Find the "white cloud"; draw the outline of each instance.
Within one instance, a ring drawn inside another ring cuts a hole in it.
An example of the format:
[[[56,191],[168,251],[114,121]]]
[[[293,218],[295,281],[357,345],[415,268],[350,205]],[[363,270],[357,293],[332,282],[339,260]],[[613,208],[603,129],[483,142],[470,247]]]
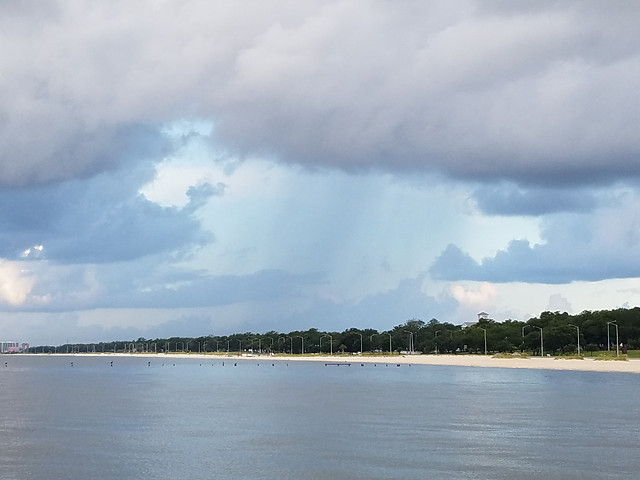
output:
[[[7,303],[12,306],[19,306],[26,302],[32,290],[35,283],[35,279],[29,271],[25,270],[26,264],[19,262],[12,262],[0,259],[0,300]]]
[[[31,247],[30,247],[23,251],[21,257],[23,258],[32,259],[36,259],[41,257],[43,253],[44,249],[44,245],[35,245]]]
[[[482,282],[477,284],[471,285],[456,284],[449,286],[450,295],[459,302],[461,306],[467,309],[471,307],[477,310],[492,310],[495,304],[498,294],[498,290],[495,285],[486,282]]]
[[[560,312],[574,313],[572,307],[570,303],[566,298],[559,294],[554,294],[549,297],[549,301],[546,310],[553,312],[559,311]]]

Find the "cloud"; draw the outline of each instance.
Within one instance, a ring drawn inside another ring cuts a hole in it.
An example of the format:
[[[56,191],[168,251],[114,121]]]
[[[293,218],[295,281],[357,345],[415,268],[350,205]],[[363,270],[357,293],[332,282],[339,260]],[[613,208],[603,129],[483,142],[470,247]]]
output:
[[[494,185],[483,185],[472,194],[482,212],[491,215],[520,216],[518,215],[539,216],[561,212],[588,212],[597,207],[604,200],[597,195],[597,191],[585,188],[564,189],[539,187],[524,188],[510,183],[502,183]]]
[[[480,262],[475,261],[467,254],[454,245],[449,245],[445,251],[435,260],[429,271],[436,279],[453,281],[462,280],[482,281],[503,283],[510,282],[555,283],[565,283],[586,278],[590,272],[588,268],[576,262],[575,256],[569,260],[555,257],[551,252],[549,247],[544,245],[532,245],[526,240],[515,240],[509,243],[507,249],[496,252],[494,257],[485,258]],[[598,267],[601,276],[605,273]],[[598,278],[588,278],[593,281]]]
[[[21,263],[17,262],[9,262],[0,260],[0,301],[8,304],[12,306],[20,306],[26,301],[35,283],[35,278],[26,271],[22,269]]]
[[[497,290],[495,286],[486,282],[481,282],[475,289],[471,289],[461,284],[455,284],[450,286],[449,290],[452,297],[460,303],[463,307],[467,308],[471,307],[476,310],[482,310],[480,309],[490,310],[496,300],[497,294]]]
[[[540,297],[547,299],[565,282],[561,294],[577,306],[586,302],[564,293],[574,282],[639,276],[640,214],[637,189],[640,119],[638,5],[628,1],[611,5],[575,0],[523,3],[469,0],[392,3],[319,1],[157,2],[53,0],[36,9],[23,2],[0,2],[0,258],[4,259],[3,301],[8,312],[48,312],[65,325],[85,325],[99,331],[86,312],[106,312],[105,324],[117,325],[118,311],[128,311],[120,331],[134,334],[147,327],[209,325],[210,313],[222,325],[259,326],[265,317],[293,327],[304,321],[336,327],[369,318],[381,327],[416,316],[468,319],[477,306],[497,313],[514,310],[497,297],[509,287],[532,288],[540,282],[555,284]],[[162,321],[151,321],[162,306]],[[136,310],[147,316],[136,325]],[[618,305],[636,296],[618,297]]]
[[[4,4],[1,8],[0,49],[4,72],[0,82],[0,177],[4,186],[28,185],[88,176],[123,165],[136,152],[154,150],[150,142],[169,121],[198,117],[214,122],[215,141],[238,155],[266,155],[277,160],[315,167],[335,167],[351,171],[374,168],[396,171],[440,171],[459,178],[487,180],[509,179],[519,184],[576,185],[639,176],[636,159],[640,143],[635,127],[640,121],[638,54],[640,43],[634,22],[639,6],[626,1],[608,9],[595,2],[540,3],[534,7],[468,0],[461,2],[414,2],[399,8],[393,4],[362,2],[276,2],[266,6],[258,2],[210,3],[109,2],[109,6],[83,1],[50,3],[44,12]]]
[[[247,275],[228,275],[218,276],[200,275],[185,271],[177,271],[174,277],[156,279],[155,284],[148,283],[142,291],[127,291],[119,289],[116,299],[122,306],[133,307],[164,307],[168,308],[217,306],[249,302],[264,302],[279,301],[304,295],[306,289],[318,281],[318,276],[313,274],[297,275],[282,271],[266,270]]]
[[[636,193],[629,191],[618,195],[618,201],[599,208],[590,215],[567,213],[545,218],[540,233],[542,243],[532,244],[526,239],[513,240],[503,249],[496,251],[494,255],[478,261],[451,243],[436,259],[428,270],[437,279],[454,281],[465,280],[496,282],[515,282],[559,284],[577,281],[595,281],[618,278],[632,278],[640,276],[640,262],[637,258],[640,244],[640,214]]]
[[[132,168],[124,168],[83,180],[75,180],[38,187],[26,187],[0,190],[0,246],[0,257],[17,258],[29,249],[29,258],[38,253],[40,258],[64,263],[111,262],[129,260],[161,252],[174,253],[205,244],[212,240],[211,234],[203,231],[194,213],[212,196],[221,194],[223,189],[207,184],[192,187],[187,193],[191,200],[182,208],[161,206],[147,199],[137,191],[154,172],[147,166],[139,165]],[[46,250],[33,249],[34,242],[46,246]]]
[[[27,259],[39,259],[43,256],[44,246],[42,245],[35,245],[33,246],[28,248],[22,252],[21,257]]]
[[[265,270],[245,275],[212,275],[205,272],[172,265],[164,259],[164,254],[157,254],[129,262],[100,263],[92,265],[79,264],[57,265],[46,262],[30,263],[29,275],[13,276],[14,281],[11,285],[17,284],[17,279],[28,278],[30,282],[23,284],[27,288],[20,298],[20,308],[24,311],[44,311],[48,312],[75,311],[93,308],[112,309],[178,309],[215,307],[246,303],[271,303],[306,300],[313,296],[315,289],[326,281],[319,273],[294,274],[279,270]]]
[[[557,312],[556,311],[572,313],[572,307],[568,299],[564,297],[560,294],[552,294],[549,298],[549,302],[547,307],[547,311]]]

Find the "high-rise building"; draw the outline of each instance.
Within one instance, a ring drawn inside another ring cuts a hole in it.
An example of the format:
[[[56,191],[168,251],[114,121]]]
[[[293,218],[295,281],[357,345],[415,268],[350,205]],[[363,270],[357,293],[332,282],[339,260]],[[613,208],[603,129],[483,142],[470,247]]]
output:
[[[7,353],[20,351],[20,346],[19,342],[11,341],[0,341],[0,353]]]

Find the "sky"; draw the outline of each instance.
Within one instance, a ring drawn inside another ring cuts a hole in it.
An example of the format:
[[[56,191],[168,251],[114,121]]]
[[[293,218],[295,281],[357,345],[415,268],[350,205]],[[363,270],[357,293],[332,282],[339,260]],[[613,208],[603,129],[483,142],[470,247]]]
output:
[[[82,0],[24,1],[0,2],[0,338],[35,345],[309,329],[340,331],[351,327],[385,330],[414,318],[461,324],[486,311],[494,320],[527,320],[547,310],[569,313],[640,305],[640,37],[637,32],[638,2],[470,0],[403,1],[260,1],[156,0],[95,2]]]

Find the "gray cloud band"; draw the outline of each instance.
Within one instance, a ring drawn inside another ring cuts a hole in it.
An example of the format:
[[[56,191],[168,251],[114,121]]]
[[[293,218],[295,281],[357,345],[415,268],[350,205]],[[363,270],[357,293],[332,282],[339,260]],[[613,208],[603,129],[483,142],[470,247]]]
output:
[[[637,67],[640,42],[635,23],[639,7],[635,3],[551,2],[514,9],[512,2],[417,2],[403,5],[363,2],[276,2],[264,7],[258,2],[206,3],[108,2],[80,2],[49,2],[45,12],[5,3],[0,7],[0,56],[3,60],[0,82],[0,181],[8,187],[90,176],[136,158],[140,152],[153,153],[153,134],[169,122],[186,118],[205,118],[216,122],[215,140],[240,156],[263,154],[280,161],[312,166],[328,166],[353,171],[375,167],[391,171],[439,171],[454,177],[490,181],[506,178],[521,184],[582,185],[638,175],[640,98],[636,93],[640,72]]]

